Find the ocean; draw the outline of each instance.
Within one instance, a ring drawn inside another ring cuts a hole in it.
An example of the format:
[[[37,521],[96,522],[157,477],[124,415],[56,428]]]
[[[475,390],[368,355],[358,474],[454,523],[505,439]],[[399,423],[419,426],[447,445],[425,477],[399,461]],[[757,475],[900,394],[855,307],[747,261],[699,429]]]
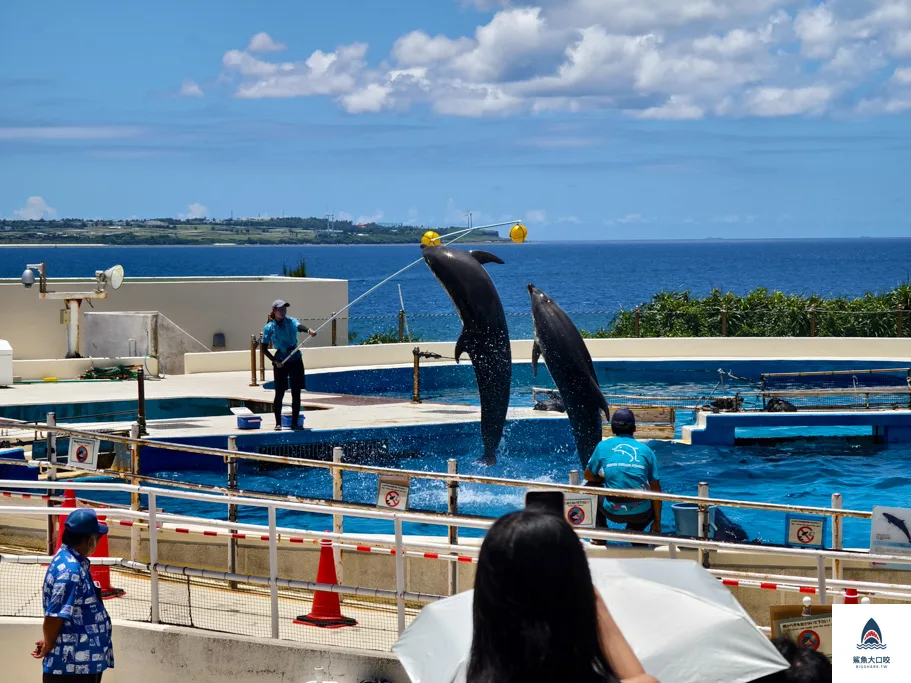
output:
[[[911,279],[911,239],[832,239],[828,240],[715,240],[668,242],[584,242],[504,244],[455,246],[488,250],[503,258],[505,265],[487,265],[509,315],[512,338],[530,338],[528,283],[533,283],[557,301],[583,329],[593,329],[607,324],[615,311],[642,303],[662,290],[689,290],[697,296],[716,288],[742,295],[757,287],[792,293],[859,296],[868,291],[881,291]],[[420,256],[418,245],[387,246],[81,247],[0,247],[0,277],[19,277],[28,262],[46,261],[50,277],[93,277],[94,271],[118,263],[124,266],[126,277],[268,275],[281,273],[283,263],[290,268],[305,258],[309,276],[349,280],[349,301]],[[373,332],[393,329],[400,304],[397,284],[401,286],[411,333],[426,340],[454,339],[461,328],[448,297],[423,263],[419,263],[351,309],[351,327],[361,340]]]

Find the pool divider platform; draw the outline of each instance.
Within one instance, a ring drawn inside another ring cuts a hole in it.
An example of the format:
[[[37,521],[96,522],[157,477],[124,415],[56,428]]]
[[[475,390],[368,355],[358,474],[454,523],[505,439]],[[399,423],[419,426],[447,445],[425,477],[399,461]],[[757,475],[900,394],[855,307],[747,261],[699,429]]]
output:
[[[879,443],[911,443],[911,410],[870,410],[865,411],[814,411],[781,413],[755,412],[714,413],[699,411],[696,415],[696,424],[682,427],[681,442],[692,445],[734,446],[737,440],[736,429],[820,427],[871,427],[872,434]]]

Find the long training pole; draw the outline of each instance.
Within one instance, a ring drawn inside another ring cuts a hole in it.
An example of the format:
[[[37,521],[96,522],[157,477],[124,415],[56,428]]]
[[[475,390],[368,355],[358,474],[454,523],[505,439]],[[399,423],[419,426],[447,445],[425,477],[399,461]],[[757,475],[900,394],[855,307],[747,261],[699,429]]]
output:
[[[423,261],[423,257],[421,257],[397,271],[380,282],[352,301],[319,326],[314,332],[318,332],[354,305],[391,280],[397,277],[412,267]],[[449,241],[445,242],[443,246],[447,246],[451,244],[472,231],[492,228],[515,224],[518,221],[512,220],[487,225],[474,227],[452,232],[439,237],[441,240],[452,237]],[[311,337],[307,335],[288,356],[289,358],[295,353],[301,350],[307,343]]]

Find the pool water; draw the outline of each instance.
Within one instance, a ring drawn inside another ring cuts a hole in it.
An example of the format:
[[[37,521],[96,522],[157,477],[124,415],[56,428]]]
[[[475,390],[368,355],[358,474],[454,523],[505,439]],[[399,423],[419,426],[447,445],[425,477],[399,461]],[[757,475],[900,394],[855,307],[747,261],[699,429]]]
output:
[[[842,492],[844,508],[868,510],[874,505],[905,506],[911,495],[911,476],[908,472],[911,446],[880,445],[825,438],[790,442],[773,446],[703,447],[656,441],[649,442],[658,459],[661,484],[666,492],[695,496],[699,481],[709,482],[711,497],[829,507],[832,492]],[[497,464],[488,468],[476,462],[482,451],[481,441],[458,457],[460,473],[527,479],[543,482],[567,482],[569,470],[580,467],[567,424],[564,420],[534,420],[539,423],[552,423],[535,438],[535,425],[523,425],[517,438],[511,439],[508,426]],[[244,463],[239,472],[240,489],[319,498],[332,498],[331,478],[327,470],[293,467],[260,469],[251,463]],[[465,484],[459,490],[459,509],[461,514],[495,516],[523,507],[524,489]],[[743,526],[751,538],[770,543],[784,542],[785,514],[730,508],[725,510],[730,518]],[[445,512],[447,495],[443,481],[414,480],[411,491],[410,509]],[[377,492],[377,476],[345,472],[344,479],[344,500],[374,505]],[[391,457],[380,464],[410,469],[445,472],[451,452],[434,453],[431,439],[430,450],[419,457]],[[226,519],[225,505],[163,499],[159,503],[167,512]],[[322,530],[331,530],[331,516],[279,510],[279,525]],[[155,476],[217,486],[227,485],[224,471],[160,471]],[[846,519],[844,523],[845,547],[869,546],[869,521]],[[391,522],[348,517],[345,521],[346,532],[393,533]],[[240,508],[239,521],[266,524],[266,513],[263,509]],[[405,524],[405,533],[434,535],[446,533],[443,527],[420,524]],[[664,533],[674,532],[674,517],[667,502],[662,515]],[[127,495],[109,495],[104,499],[127,505]],[[479,535],[475,530],[463,529],[462,535]],[[553,429],[556,421],[565,429]]]

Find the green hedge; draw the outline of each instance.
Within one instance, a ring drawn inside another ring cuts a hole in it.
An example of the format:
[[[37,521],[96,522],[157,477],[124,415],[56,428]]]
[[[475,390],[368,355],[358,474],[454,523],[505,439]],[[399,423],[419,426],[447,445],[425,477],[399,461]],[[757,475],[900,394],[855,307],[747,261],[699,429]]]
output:
[[[855,298],[791,295],[759,288],[744,296],[714,290],[706,297],[694,297],[688,292],[661,292],[639,307],[639,337],[721,337],[726,316],[726,335],[734,337],[770,337],[811,336],[811,327],[816,336],[841,337],[898,337],[899,306],[904,307],[902,336],[911,336],[911,282],[906,282],[889,291]],[[636,313],[634,309],[618,312],[607,327],[592,331],[581,330],[584,337],[595,338],[636,337]]]

